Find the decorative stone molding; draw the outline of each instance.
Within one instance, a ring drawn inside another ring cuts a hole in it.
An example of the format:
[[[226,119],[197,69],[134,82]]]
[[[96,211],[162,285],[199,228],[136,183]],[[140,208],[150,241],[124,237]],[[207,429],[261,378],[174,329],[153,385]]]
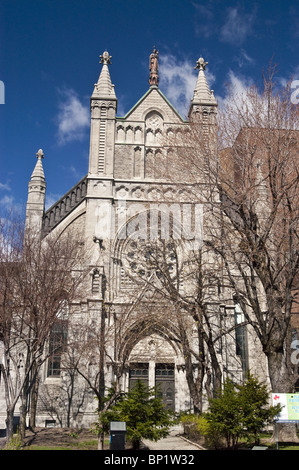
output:
[[[121,123],[117,123],[116,126],[116,143],[137,144],[143,144],[143,127],[139,124],[130,123],[126,124],[125,122]]]
[[[190,200],[190,191],[188,187],[186,187],[183,189],[179,186],[168,184],[161,184],[146,182],[139,182],[137,183],[115,183],[115,191],[114,195],[115,199],[134,200],[159,201],[167,202],[174,201],[185,202]]]

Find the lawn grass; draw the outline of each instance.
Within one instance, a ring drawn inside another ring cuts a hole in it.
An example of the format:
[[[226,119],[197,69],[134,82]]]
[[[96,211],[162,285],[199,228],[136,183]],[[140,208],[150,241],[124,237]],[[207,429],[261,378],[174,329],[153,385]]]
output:
[[[49,446],[32,444],[32,445],[24,447],[24,450],[97,450],[98,446],[98,440],[96,439],[91,439],[85,441],[71,442],[66,445],[63,445]]]
[[[68,445],[60,446],[53,446],[35,445],[31,445],[24,448],[24,450],[97,450],[98,442],[95,438],[94,440],[83,441],[79,442],[69,443]]]

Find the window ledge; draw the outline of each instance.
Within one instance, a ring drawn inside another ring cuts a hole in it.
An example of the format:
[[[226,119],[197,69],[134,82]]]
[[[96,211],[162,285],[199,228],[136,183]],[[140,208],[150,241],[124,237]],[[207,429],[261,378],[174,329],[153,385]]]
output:
[[[46,377],[45,382],[43,383],[48,384],[56,384],[60,382],[61,381],[61,377],[59,376],[55,377]]]

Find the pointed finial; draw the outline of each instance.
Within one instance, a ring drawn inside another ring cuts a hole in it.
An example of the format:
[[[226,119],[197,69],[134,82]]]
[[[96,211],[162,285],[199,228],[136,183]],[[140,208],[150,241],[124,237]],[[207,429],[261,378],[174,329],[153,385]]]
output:
[[[93,92],[92,97],[97,98],[101,96],[106,98],[109,97],[112,99],[116,99],[114,88],[114,85],[112,85],[109,70],[108,64],[111,64],[111,57],[107,51],[104,51],[102,55],[99,56],[101,60],[100,59],[100,64],[103,64],[100,75],[98,81],[95,85],[94,91]]]
[[[44,158],[44,154],[42,149],[39,149],[37,153],[36,152],[37,161],[35,167],[31,176],[31,179],[35,179],[37,178],[42,179],[44,180],[45,178],[43,169],[42,160]]]
[[[106,64],[111,64],[111,60],[110,59],[112,58],[106,50],[101,56],[100,54],[100,65],[101,63]]]
[[[200,57],[197,62],[197,64],[195,68],[195,69],[204,70],[205,70],[206,66],[207,64],[208,66],[208,62],[205,62],[203,58],[201,57]]]
[[[191,101],[191,106],[207,104],[210,105],[217,106],[216,100],[214,96],[213,90],[210,90],[204,71],[208,63],[201,56],[197,61],[197,65],[194,69],[199,69],[198,75],[193,97]]]
[[[44,154],[42,149],[39,149],[37,153],[36,152],[36,156],[39,160],[40,159],[44,158]]]

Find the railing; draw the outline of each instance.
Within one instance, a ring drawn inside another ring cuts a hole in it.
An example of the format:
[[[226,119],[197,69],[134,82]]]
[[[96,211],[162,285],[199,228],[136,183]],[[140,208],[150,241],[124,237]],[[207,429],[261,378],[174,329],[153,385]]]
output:
[[[43,218],[43,222],[42,229],[44,236],[48,233],[79,205],[85,197],[87,192],[87,176],[85,176],[72,188],[61,198],[46,211]]]

